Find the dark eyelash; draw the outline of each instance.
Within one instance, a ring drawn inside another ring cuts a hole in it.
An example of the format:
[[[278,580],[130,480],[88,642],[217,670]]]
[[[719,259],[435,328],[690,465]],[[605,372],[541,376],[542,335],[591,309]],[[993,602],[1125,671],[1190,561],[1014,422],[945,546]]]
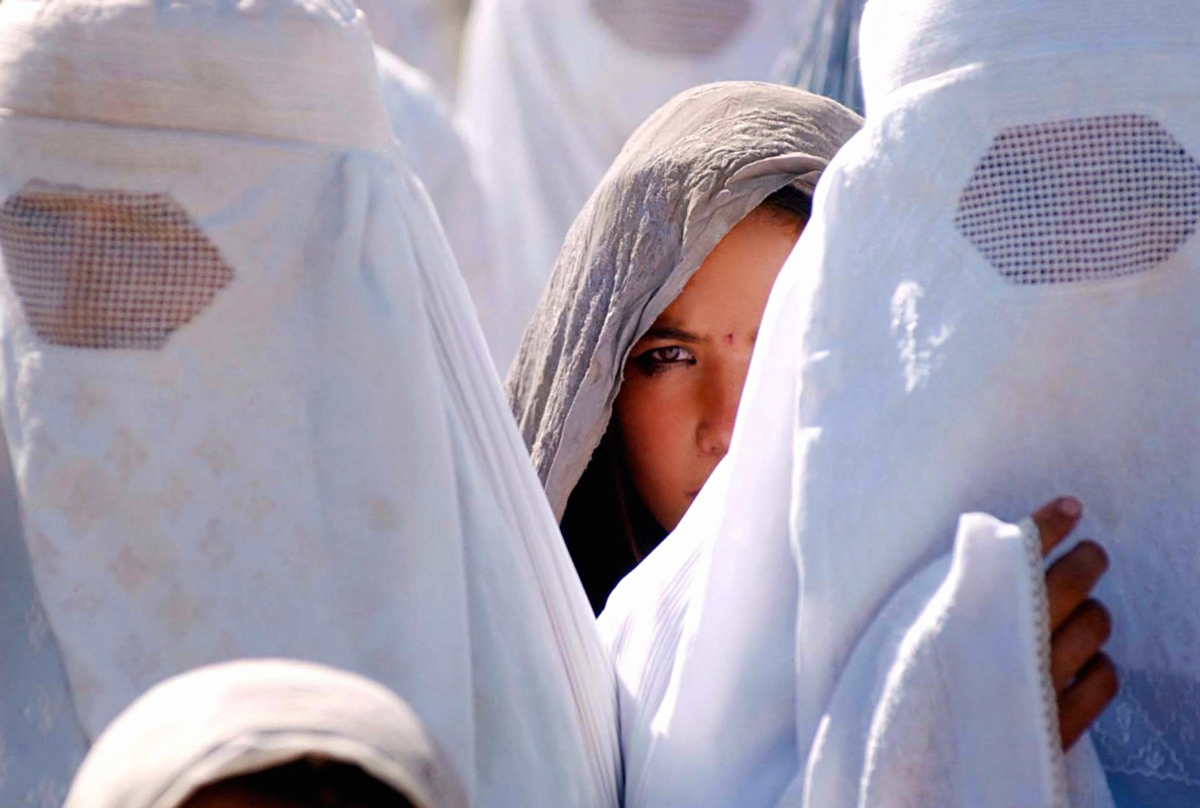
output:
[[[693,365],[697,362],[694,356],[688,356],[684,358],[666,360],[657,358],[656,354],[669,350],[688,351],[681,346],[665,346],[649,350],[634,358],[634,361],[642,371],[648,375],[654,375],[663,372],[672,366],[682,364]]]

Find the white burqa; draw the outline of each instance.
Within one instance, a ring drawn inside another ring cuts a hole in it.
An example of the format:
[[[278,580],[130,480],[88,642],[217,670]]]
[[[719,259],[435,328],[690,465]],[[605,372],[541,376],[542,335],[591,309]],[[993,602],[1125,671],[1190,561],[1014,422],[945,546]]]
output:
[[[385,108],[395,137],[400,142],[406,163],[421,182],[431,199],[477,311],[490,312],[487,302],[499,294],[493,287],[496,280],[488,247],[489,237],[485,202],[470,153],[447,105],[427,75],[382,47],[376,47],[376,61]],[[480,321],[490,346],[496,341],[493,333],[494,323],[488,319]]]
[[[781,53],[818,10],[815,0],[502,0],[476,0],[468,23],[457,112],[476,163],[494,221],[497,287],[505,295],[494,300],[495,318],[507,317],[507,346],[496,355],[503,369],[511,359],[553,267],[569,227],[630,135],[648,116],[680,92],[699,85],[726,80],[769,80]]]
[[[467,808],[466,797],[449,761],[411,709],[393,693],[369,679],[326,666],[279,659],[237,661],[208,666],[178,676],[156,686],[133,703],[100,735],[79,771],[64,808],[177,808],[203,787],[307,759],[352,765],[406,797],[415,808]]]
[[[426,197],[406,168],[389,130],[362,14],[340,0],[255,0],[237,5],[143,0],[11,0],[0,5],[0,251],[0,367],[4,428],[16,473],[36,594],[18,616],[29,630],[4,629],[0,639],[14,647],[0,680],[6,778],[0,779],[0,804],[18,806],[33,791],[48,795],[70,777],[66,752],[88,742],[138,694],[162,679],[201,664],[246,656],[286,656],[334,665],[378,679],[409,702],[449,754],[473,806],[613,806],[618,778],[612,682],[585,599],[509,412],[452,257]]]
[[[628,806],[980,806],[1195,805],[1200,781],[1195,729],[1200,713],[1200,558],[1193,535],[1200,516],[1200,436],[1197,431],[1200,271],[1200,115],[1194,102],[1199,83],[1200,6],[1175,0],[990,3],[982,0],[871,0],[861,27],[867,126],[834,159],[816,191],[815,214],[770,299],[729,455],[676,533],[616,590],[602,619],[619,665]],[[1099,593],[1116,620],[1110,651],[1121,672],[1124,690],[1086,739],[1061,759],[1048,676],[1042,568],[1027,532],[983,514],[1014,521],[1060,492],[1085,501],[1083,532],[1105,543],[1113,565]]]

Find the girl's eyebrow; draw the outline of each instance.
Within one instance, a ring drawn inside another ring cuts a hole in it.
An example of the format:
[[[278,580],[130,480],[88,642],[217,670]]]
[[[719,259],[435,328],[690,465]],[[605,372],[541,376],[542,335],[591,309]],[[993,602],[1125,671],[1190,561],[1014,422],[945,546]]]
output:
[[[706,342],[707,338],[684,329],[668,325],[657,325],[652,327],[641,337],[644,339],[648,338],[657,339],[667,339],[692,344]]]

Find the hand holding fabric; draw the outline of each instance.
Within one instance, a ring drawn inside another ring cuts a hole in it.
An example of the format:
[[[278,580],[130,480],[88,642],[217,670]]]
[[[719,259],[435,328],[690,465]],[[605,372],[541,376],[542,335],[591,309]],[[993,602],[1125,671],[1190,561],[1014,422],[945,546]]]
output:
[[[1112,621],[1107,609],[1090,594],[1108,567],[1107,553],[1096,543],[1085,539],[1049,567],[1046,576],[1051,632],[1051,676],[1058,699],[1059,723],[1064,749],[1069,749],[1099,716],[1116,695],[1119,683],[1114,664],[1101,650],[1111,634]],[[1077,525],[1083,508],[1077,499],[1064,497],[1046,504],[1031,516],[1041,537],[1043,555],[1047,555],[1067,538]]]

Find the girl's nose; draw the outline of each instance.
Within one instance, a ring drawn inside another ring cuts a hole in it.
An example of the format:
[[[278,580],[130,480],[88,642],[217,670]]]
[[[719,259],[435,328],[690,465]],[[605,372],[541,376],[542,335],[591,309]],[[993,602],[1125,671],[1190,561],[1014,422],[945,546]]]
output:
[[[739,362],[736,367],[730,367],[706,380],[704,393],[704,408],[697,432],[697,443],[701,453],[721,459],[726,453],[731,440],[748,364]]]

